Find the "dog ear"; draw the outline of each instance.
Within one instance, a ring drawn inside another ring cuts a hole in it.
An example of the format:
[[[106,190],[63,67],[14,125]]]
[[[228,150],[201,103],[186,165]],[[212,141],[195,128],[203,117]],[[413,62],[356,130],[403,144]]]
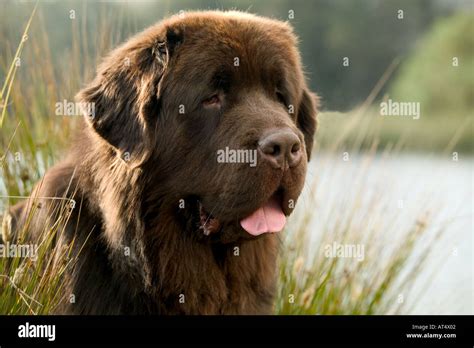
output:
[[[298,108],[297,121],[297,125],[299,129],[303,132],[304,136],[307,155],[308,161],[310,158],[313,146],[315,133],[317,128],[317,109],[319,105],[319,99],[317,95],[311,92],[306,88],[305,88],[302,95],[300,103]]]
[[[162,36],[154,32],[145,32],[132,39],[112,52],[99,67],[95,78],[86,88],[79,92],[76,98],[81,106],[87,123],[101,139],[107,142],[115,151],[118,156],[133,167],[141,165],[149,156],[151,137],[149,133],[154,129],[152,122],[156,121],[157,115],[150,115],[158,111],[160,83],[168,65],[172,53],[181,39],[179,32],[167,28]]]

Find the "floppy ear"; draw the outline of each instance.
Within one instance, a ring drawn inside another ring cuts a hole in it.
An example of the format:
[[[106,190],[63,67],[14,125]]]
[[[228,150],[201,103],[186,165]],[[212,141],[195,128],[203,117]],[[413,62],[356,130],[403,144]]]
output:
[[[167,30],[162,39],[156,39],[156,33],[144,32],[112,52],[101,65],[94,80],[76,96],[81,106],[88,125],[105,141],[115,150],[117,155],[133,167],[139,166],[148,158],[151,147],[149,143],[151,139],[149,132],[154,128],[152,123],[158,116],[152,117],[151,113],[158,111],[159,86],[169,61],[172,49],[176,46],[179,36],[173,31]]]
[[[302,95],[300,103],[298,109],[297,120],[297,124],[298,128],[302,131],[304,135],[307,155],[308,161],[310,158],[313,146],[315,133],[317,126],[317,109],[319,105],[319,99],[317,95],[311,92],[306,88],[305,88]]]

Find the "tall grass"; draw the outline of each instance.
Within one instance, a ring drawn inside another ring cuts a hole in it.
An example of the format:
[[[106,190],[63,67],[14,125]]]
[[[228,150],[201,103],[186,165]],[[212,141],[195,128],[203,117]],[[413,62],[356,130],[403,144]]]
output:
[[[410,286],[424,264],[430,244],[415,256],[414,251],[430,221],[421,208],[416,219],[401,227],[392,221],[398,217],[385,215],[383,197],[374,195],[368,204],[361,204],[371,184],[363,180],[355,180],[353,189],[358,199],[333,201],[332,214],[316,221],[319,184],[338,186],[336,179],[324,183],[317,176],[308,181],[309,196],[299,206],[300,213],[294,217],[285,234],[279,268],[278,296],[275,302],[275,313],[282,314],[379,314],[405,312],[403,296],[411,290]],[[3,47],[0,59],[1,76],[5,78],[4,91],[8,90],[8,98],[2,94],[2,117],[0,145],[1,157],[0,196],[0,212],[30,194],[33,186],[62,155],[72,136],[77,119],[55,116],[54,104],[65,99],[70,101],[85,81],[91,78],[98,59],[114,44],[122,39],[109,24],[107,15],[101,19],[102,27],[98,36],[87,35],[85,20],[71,22],[71,47],[61,54],[63,63],[56,61],[51,50],[40,7],[31,23],[28,38],[17,51]],[[40,240],[37,260],[0,258],[0,314],[51,314],[64,299],[65,284],[62,275],[74,261],[70,259],[71,246],[60,250],[53,244],[70,215],[66,205],[53,213],[54,228],[45,228]],[[370,164],[376,154],[378,133],[367,123],[362,128],[357,120],[366,114],[377,93],[377,88],[363,108],[354,113],[355,121],[345,124],[346,128],[324,153],[329,156],[338,156],[350,143],[352,153],[361,153],[365,164],[357,170],[361,179],[370,171]],[[326,257],[321,249],[334,241],[344,244],[368,244],[363,261],[357,262],[350,258]],[[396,154],[403,145],[403,139],[396,139],[382,150],[386,154]],[[398,233],[400,242],[389,246],[379,235],[385,233]],[[315,224],[325,228],[316,240],[313,231]],[[9,74],[10,68],[19,57],[22,65],[15,67],[16,75]],[[6,235],[9,230],[9,221],[5,220],[3,226]],[[1,38],[0,42],[10,44],[10,38]],[[344,197],[344,191],[334,193],[339,197]],[[21,231],[22,237],[27,231],[27,227]],[[360,216],[371,216],[366,221]],[[321,132],[326,128],[323,121]]]
[[[373,153],[358,154],[358,158],[351,168],[347,165],[342,165],[334,153],[316,155],[316,168],[324,167],[329,176],[308,178],[309,185],[299,204],[299,210],[291,220],[284,241],[280,258],[278,299],[276,303],[276,312],[282,314],[379,314],[412,313],[421,289],[415,287],[419,275],[426,270],[427,261],[433,246],[444,231],[444,227],[430,226],[434,212],[427,206],[412,206],[409,214],[401,214],[393,195],[384,195],[390,183],[385,180],[379,157],[375,162]],[[329,251],[335,245],[364,249],[361,254],[334,254]],[[351,174],[350,186],[344,181],[337,179]],[[326,200],[331,194],[338,198]]]
[[[29,245],[34,250],[29,257],[0,257],[0,314],[53,314],[63,302],[68,300],[66,294],[67,280],[63,276],[70,266],[71,268],[76,260],[72,255],[72,249],[74,245],[74,241],[68,244],[57,244],[66,225],[70,217],[71,210],[69,204],[65,201],[55,209],[47,212],[52,221],[52,227],[44,227],[37,240],[32,243],[28,233],[29,227],[37,210],[37,200],[32,196],[31,207],[28,211],[27,222],[19,232],[15,241],[11,242],[6,237],[11,231],[11,221],[5,217],[2,224],[3,240],[7,249],[14,245]]]
[[[63,61],[53,58],[41,9],[36,12],[36,4],[23,31],[18,33],[18,48],[8,51],[12,37],[0,38],[1,42],[6,44],[0,57],[0,76],[4,77],[0,110],[2,116],[0,144],[0,214],[4,247],[9,248],[7,235],[11,234],[11,221],[6,213],[1,220],[3,212],[16,203],[27,200],[35,184],[40,181],[45,171],[59,159],[69,145],[77,121],[76,117],[60,117],[55,114],[55,103],[65,100],[72,101],[84,82],[92,77],[98,59],[109,50],[113,42],[108,36],[112,29],[104,24],[102,36],[95,36],[93,42],[88,42],[85,37],[80,38],[81,31],[77,22],[71,20],[71,47],[61,54]],[[0,314],[45,314],[54,313],[61,301],[65,301],[65,289],[67,285],[63,276],[67,268],[72,266],[75,260],[70,258],[74,240],[66,247],[58,247],[57,241],[70,216],[69,202],[65,200],[58,208],[48,213],[52,222],[50,228],[45,227],[36,242],[37,250],[34,258],[0,257]],[[15,244],[29,243],[27,238],[28,228],[36,211],[37,197],[32,197],[27,202],[32,208],[29,212],[27,223],[20,232]],[[97,57],[91,55],[87,49],[88,45],[93,45],[97,53]],[[120,41],[120,35],[113,40]],[[90,63],[84,66],[85,61]]]
[[[413,205],[409,214],[400,215],[400,209],[394,209],[398,202],[393,202],[393,195],[387,195],[391,183],[383,164],[384,160],[395,157],[400,154],[404,146],[405,139],[402,135],[382,147],[379,143],[381,128],[372,120],[374,100],[396,66],[396,60],[387,70],[364,103],[347,117],[330,143],[318,142],[309,170],[305,191],[300,200],[300,209],[292,219],[285,238],[280,259],[278,297],[275,310],[279,314],[384,314],[411,313],[414,308],[408,307],[417,301],[412,299],[420,295],[420,290],[415,288],[417,278],[424,269],[432,248],[444,231],[444,227],[430,226],[434,212],[427,204]],[[326,250],[335,244],[341,247],[364,248],[361,258],[345,254],[333,255]],[[334,113],[323,113],[320,117],[320,132],[324,133],[328,126],[332,126]],[[350,180],[341,180],[349,176]],[[320,171],[327,175],[319,175]]]

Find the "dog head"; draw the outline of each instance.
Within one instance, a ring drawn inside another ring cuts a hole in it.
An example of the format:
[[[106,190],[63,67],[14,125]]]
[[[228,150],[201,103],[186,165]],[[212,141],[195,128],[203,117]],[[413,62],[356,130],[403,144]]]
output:
[[[166,209],[184,224],[185,230],[205,240],[226,242],[242,238],[251,239],[264,233],[281,231],[285,223],[285,217],[291,213],[302,189],[315,131],[317,98],[308,88],[302,70],[296,39],[289,24],[238,12],[197,12],[172,17],[139,34],[111,53],[101,66],[94,81],[77,95],[81,103],[93,103],[95,114],[85,116],[95,136],[130,168],[140,168],[144,187],[142,213],[147,226],[153,226],[159,209]]]

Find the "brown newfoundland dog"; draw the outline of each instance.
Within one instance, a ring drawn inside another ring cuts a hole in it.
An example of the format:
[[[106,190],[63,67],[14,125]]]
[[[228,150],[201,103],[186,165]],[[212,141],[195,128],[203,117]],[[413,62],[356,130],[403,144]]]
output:
[[[275,289],[279,235],[302,190],[316,126],[316,96],[309,91],[303,74],[295,36],[289,24],[245,13],[212,11],[189,13],[169,18],[137,35],[112,52],[99,67],[96,78],[78,94],[78,101],[85,104],[85,126],[66,160],[49,170],[28,201],[12,208],[9,212],[18,231],[28,221],[27,232],[33,236],[56,222],[51,210],[64,201],[45,197],[63,197],[73,199],[70,218],[57,242],[64,243],[74,240],[76,262],[68,274],[69,292],[61,312],[76,314],[250,314],[271,313]],[[29,214],[34,205],[35,214]]]

